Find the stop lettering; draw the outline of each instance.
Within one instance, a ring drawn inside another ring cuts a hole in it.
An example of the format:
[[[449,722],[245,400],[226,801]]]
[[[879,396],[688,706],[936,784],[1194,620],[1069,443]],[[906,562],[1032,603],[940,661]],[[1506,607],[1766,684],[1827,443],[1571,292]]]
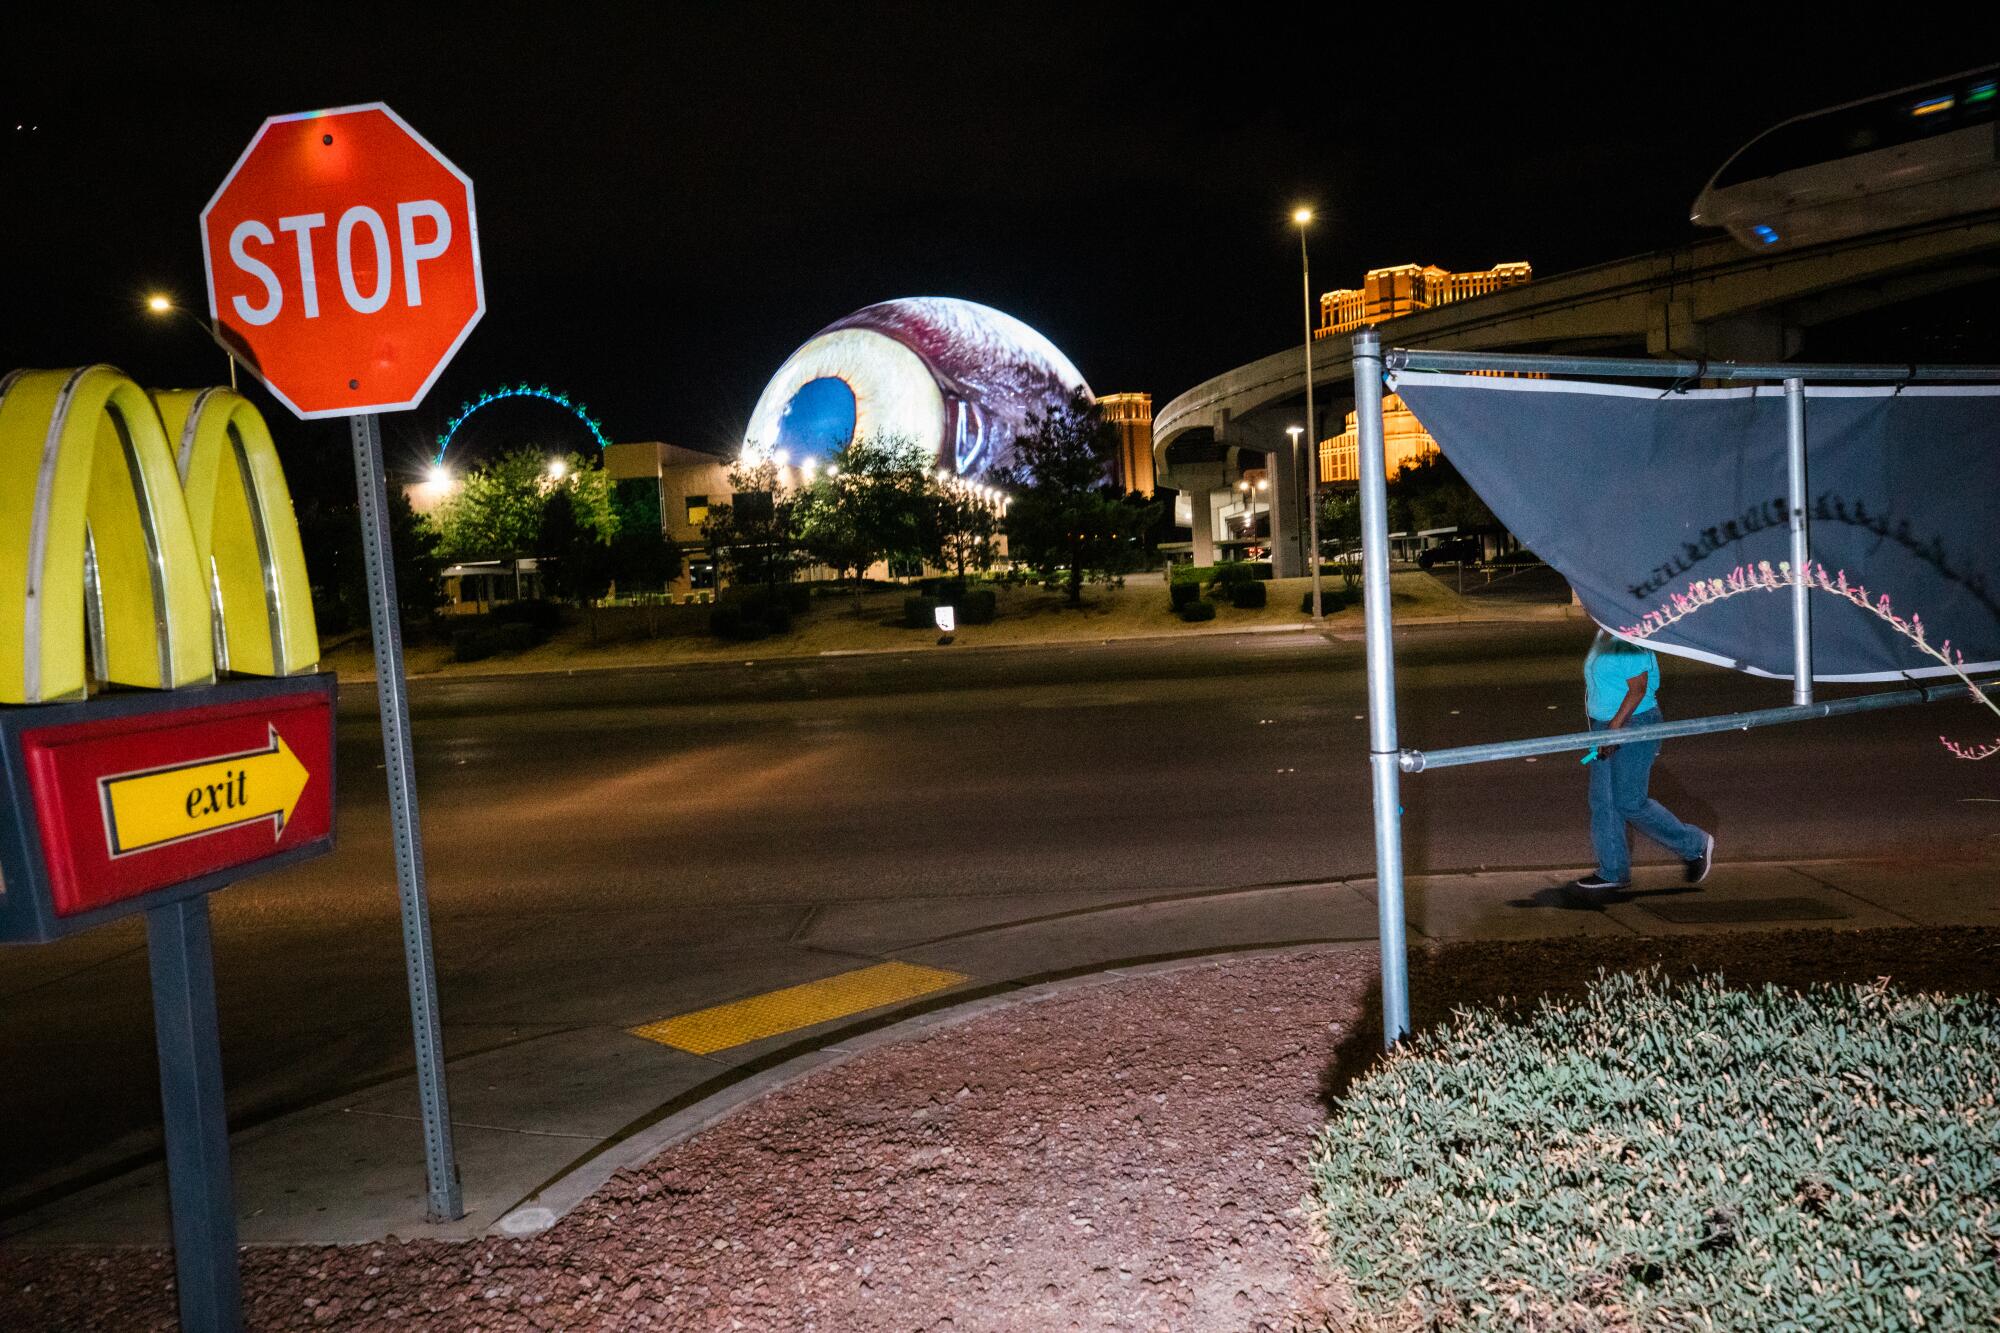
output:
[[[471,182],[388,107],[378,104],[274,117],[264,123],[201,216],[209,307],[218,336],[292,411],[305,418],[414,408],[485,309]]]

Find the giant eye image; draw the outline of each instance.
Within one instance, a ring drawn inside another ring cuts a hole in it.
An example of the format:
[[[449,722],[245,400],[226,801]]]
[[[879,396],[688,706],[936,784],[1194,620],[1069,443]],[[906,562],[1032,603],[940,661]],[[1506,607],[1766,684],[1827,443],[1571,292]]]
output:
[[[977,476],[1007,464],[1009,446],[1030,420],[1088,387],[1078,370],[1047,338],[1019,320],[985,305],[953,298],[927,297],[892,300],[871,305],[826,327],[796,349],[761,393],[746,431],[745,452],[752,457],[784,450],[791,459],[827,458],[857,437],[903,437],[935,451],[935,466],[961,476]]]

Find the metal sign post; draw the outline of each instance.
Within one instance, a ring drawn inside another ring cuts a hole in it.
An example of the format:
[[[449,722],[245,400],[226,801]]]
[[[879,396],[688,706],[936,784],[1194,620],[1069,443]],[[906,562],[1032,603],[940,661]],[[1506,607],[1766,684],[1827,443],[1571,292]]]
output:
[[[208,899],[197,895],[147,909],[146,922],[180,1316],[183,1329],[230,1333],[242,1327],[236,1229],[215,995]]]
[[[429,1222],[454,1220],[463,1216],[462,1190],[456,1165],[444,1072],[444,1060],[407,701],[400,624],[378,421],[372,414],[350,417],[384,749],[417,1074],[424,1131]]]

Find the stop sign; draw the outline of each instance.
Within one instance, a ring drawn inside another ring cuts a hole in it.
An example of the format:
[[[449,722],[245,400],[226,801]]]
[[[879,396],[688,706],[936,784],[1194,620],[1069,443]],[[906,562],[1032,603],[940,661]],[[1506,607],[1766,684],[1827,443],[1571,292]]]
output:
[[[416,406],[485,310],[471,181],[386,105],[374,104],[272,117],[261,127],[200,216],[209,305],[217,337],[296,414],[308,418],[399,410]]]

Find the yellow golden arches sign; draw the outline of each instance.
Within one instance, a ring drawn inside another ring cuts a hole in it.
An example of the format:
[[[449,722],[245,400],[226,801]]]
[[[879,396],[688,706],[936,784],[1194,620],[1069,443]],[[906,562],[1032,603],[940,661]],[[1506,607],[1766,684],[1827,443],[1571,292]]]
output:
[[[289,675],[317,662],[317,645],[296,525],[268,433],[252,405],[231,393],[161,394],[161,404],[110,366],[93,366],[71,371],[17,371],[0,380],[0,704],[28,704],[83,697],[93,676],[100,683],[167,689],[215,679],[220,643],[223,667],[248,674]],[[170,440],[161,408],[173,414],[181,447]]]
[[[154,391],[152,395],[170,437],[176,439],[176,462],[200,564],[211,590],[216,669],[260,676],[290,676],[317,664],[319,649],[303,552],[284,473],[266,423],[251,402],[228,389]]]

